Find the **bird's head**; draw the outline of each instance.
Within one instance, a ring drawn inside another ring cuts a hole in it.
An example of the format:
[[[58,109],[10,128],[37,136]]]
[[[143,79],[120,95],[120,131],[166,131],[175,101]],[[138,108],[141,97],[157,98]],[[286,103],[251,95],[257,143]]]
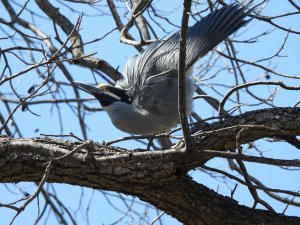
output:
[[[87,84],[75,81],[72,83],[82,90],[88,93],[93,95],[100,103],[103,106],[101,107],[105,107],[109,106],[115,102],[121,102],[125,103],[130,104],[132,100],[131,98],[124,89],[118,88],[108,84],[101,84],[97,86],[94,86]]]

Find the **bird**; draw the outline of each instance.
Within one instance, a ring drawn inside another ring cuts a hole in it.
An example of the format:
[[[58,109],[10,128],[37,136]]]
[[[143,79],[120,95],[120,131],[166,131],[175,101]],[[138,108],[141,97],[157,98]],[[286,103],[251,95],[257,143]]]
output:
[[[92,95],[98,100],[102,107],[108,114],[115,127],[124,132],[135,135],[153,135],[167,132],[179,123],[178,100],[178,74],[179,52],[180,31],[178,31],[156,40],[140,53],[130,58],[125,65],[124,74],[123,78],[117,81],[115,86],[107,84],[101,84],[96,86],[76,81],[73,82],[78,88]],[[252,19],[245,19],[253,10],[254,7],[250,8],[250,4],[244,4],[234,3],[222,7],[210,13],[192,26],[188,28],[186,40],[185,85],[186,109],[186,114],[191,115],[193,106],[193,96],[195,88],[192,76],[193,66],[196,62],[229,36],[239,29],[247,24]]]

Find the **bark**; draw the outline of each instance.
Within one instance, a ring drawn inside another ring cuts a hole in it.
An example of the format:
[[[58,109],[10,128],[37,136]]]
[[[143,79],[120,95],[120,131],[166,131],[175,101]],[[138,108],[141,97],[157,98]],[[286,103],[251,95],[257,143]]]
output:
[[[206,126],[203,131],[193,135],[194,142],[193,151],[187,153],[182,149],[172,149],[161,151],[129,150],[98,144],[93,145],[88,144],[83,148],[77,148],[81,143],[72,142],[46,138],[20,139],[14,139],[7,137],[0,136],[0,163],[1,169],[0,182],[41,181],[46,167],[50,161],[52,166],[48,175],[48,182],[64,183],[120,192],[136,196],[145,201],[166,212],[186,224],[300,224],[300,218],[287,216],[266,211],[253,209],[239,205],[236,201],[220,195],[197,183],[186,175],[189,170],[200,166],[213,157],[228,157],[238,158],[250,161],[257,160],[243,155],[225,151],[235,149],[238,145],[266,137],[292,137],[300,135],[300,108],[276,108],[272,109],[254,111],[235,117],[231,117],[223,121]],[[275,158],[274,164],[286,163],[290,166],[299,166],[300,162],[296,160],[287,161],[283,160],[277,162]],[[260,158],[262,163],[273,163],[272,159]]]

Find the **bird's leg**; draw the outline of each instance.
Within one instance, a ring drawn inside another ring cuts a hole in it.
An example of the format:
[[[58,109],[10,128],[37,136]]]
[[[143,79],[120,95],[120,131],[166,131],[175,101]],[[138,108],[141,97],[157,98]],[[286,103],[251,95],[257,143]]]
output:
[[[185,142],[184,141],[180,141],[176,143],[174,143],[176,144],[172,146],[171,149],[179,150],[180,149],[185,148]]]
[[[172,142],[170,138],[171,137],[164,136],[162,137],[158,137],[157,140],[160,145],[162,150],[170,148],[172,146]]]
[[[153,143],[153,141],[155,137],[154,136],[150,138],[148,138],[149,142],[147,146],[147,151],[151,149],[150,148]]]

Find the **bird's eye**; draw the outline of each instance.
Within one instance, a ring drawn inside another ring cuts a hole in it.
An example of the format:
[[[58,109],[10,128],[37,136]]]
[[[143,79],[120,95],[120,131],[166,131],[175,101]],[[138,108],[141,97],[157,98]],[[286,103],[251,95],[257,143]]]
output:
[[[105,84],[99,84],[96,86],[104,91],[108,91],[109,89],[109,85]]]

